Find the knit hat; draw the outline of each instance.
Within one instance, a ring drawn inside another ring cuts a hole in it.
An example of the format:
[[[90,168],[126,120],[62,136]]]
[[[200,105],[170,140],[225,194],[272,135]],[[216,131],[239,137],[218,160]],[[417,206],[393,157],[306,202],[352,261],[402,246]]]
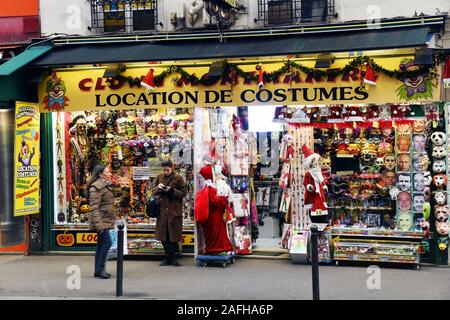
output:
[[[406,115],[409,118],[425,118],[425,114],[422,106],[420,105],[410,105]]]
[[[363,113],[361,108],[359,107],[351,106],[353,107],[348,107],[346,108],[347,114],[347,120],[354,121],[363,121]]]

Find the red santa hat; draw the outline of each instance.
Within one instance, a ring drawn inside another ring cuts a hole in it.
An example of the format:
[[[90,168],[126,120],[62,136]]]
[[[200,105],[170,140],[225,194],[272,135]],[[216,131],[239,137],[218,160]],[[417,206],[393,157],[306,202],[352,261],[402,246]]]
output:
[[[151,68],[143,79],[140,84],[148,90],[152,90],[155,88],[154,79],[154,70],[155,69]]]
[[[445,83],[450,83],[450,56],[448,56],[446,61],[444,71],[442,76],[444,84]]]
[[[304,161],[306,166],[309,167],[312,160],[318,156],[319,155],[315,153],[311,151],[311,150],[307,145],[303,144],[302,148],[302,152],[304,155]]]
[[[256,70],[258,71],[258,87],[260,91],[263,88],[264,84],[264,79],[263,75],[262,64],[260,63],[256,66]]]
[[[363,121],[363,113],[361,108],[356,106],[351,106],[346,108],[347,114],[347,120],[354,121]]]
[[[338,106],[332,106],[331,105],[330,110],[327,120],[329,122],[341,122],[343,119],[342,111],[343,111],[342,107]]]
[[[380,112],[380,107],[376,105],[371,105],[370,107],[369,105],[366,115],[366,119],[369,120],[376,120],[380,119],[380,115],[381,111]]]
[[[368,64],[367,67],[366,72],[364,78],[364,83],[368,83],[367,84],[376,86],[376,76],[370,64]]]
[[[213,167],[210,165],[206,165],[208,166],[204,166],[199,172],[202,177],[206,180],[213,180],[214,175],[213,172]]]

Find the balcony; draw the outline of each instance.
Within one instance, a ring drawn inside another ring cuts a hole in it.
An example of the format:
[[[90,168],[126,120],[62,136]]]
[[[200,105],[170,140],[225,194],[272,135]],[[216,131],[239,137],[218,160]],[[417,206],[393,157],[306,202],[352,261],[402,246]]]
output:
[[[91,28],[97,33],[129,33],[150,31],[155,30],[157,23],[157,0],[91,0],[91,15],[92,23]]]
[[[258,20],[263,22],[264,27],[265,26],[290,25],[295,24],[328,23],[335,13],[335,7],[334,0],[258,0]]]

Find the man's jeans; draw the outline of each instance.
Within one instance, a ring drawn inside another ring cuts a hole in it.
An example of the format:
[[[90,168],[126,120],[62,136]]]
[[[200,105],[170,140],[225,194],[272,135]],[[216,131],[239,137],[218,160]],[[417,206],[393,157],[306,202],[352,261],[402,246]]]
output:
[[[105,229],[102,233],[97,235],[97,242],[95,256],[95,272],[98,273],[105,270],[105,266],[108,252],[112,244],[111,235],[110,236],[110,231],[109,229]]]

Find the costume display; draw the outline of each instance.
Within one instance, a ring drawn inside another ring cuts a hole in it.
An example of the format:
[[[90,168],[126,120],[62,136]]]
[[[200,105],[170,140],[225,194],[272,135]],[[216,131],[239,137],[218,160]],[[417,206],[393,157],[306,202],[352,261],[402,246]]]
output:
[[[200,210],[204,212],[208,211],[207,218],[201,223],[203,231],[205,247],[204,254],[218,254],[233,251],[233,247],[229,238],[227,231],[226,224],[229,218],[228,214],[229,202],[231,194],[231,189],[221,177],[221,172],[214,172],[222,169],[219,165],[215,167],[208,165],[200,169],[200,174],[205,180],[204,192],[199,192],[196,199],[195,210]]]
[[[114,208],[120,218],[125,218],[129,225],[155,225],[155,219],[147,217],[145,207],[152,183],[157,174],[161,173],[161,160],[172,159],[175,164],[175,170],[182,175],[187,185],[187,194],[183,207],[183,225],[190,225],[193,220],[193,163],[192,124],[193,120],[192,111],[186,108],[173,109],[126,110],[91,112],[54,113],[55,167],[59,169],[55,179],[56,192],[55,199],[55,224],[86,224],[89,208],[85,185],[89,178],[91,169],[98,163],[103,163],[110,167],[112,174],[112,188],[114,195]],[[130,245],[143,245],[142,241],[134,243],[131,239]]]

